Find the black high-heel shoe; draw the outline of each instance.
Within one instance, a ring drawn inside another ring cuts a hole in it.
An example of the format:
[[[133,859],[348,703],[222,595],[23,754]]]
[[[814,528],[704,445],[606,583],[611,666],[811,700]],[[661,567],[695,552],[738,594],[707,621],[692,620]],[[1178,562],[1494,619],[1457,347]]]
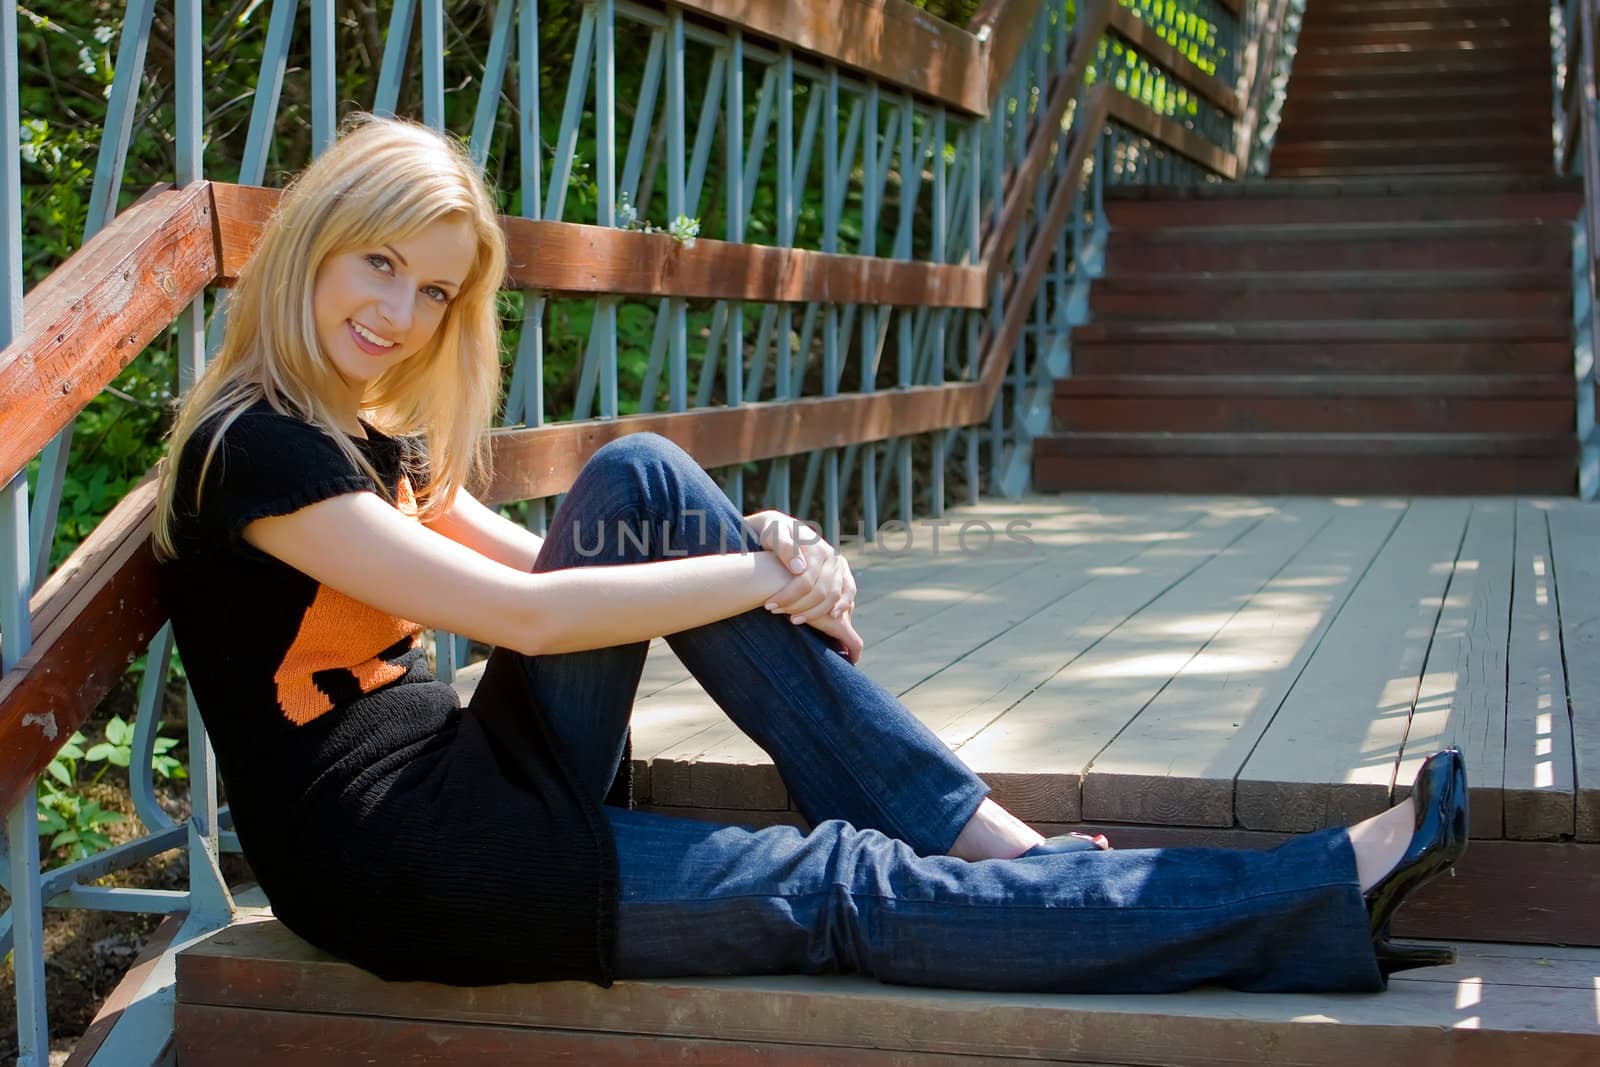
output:
[[[1452,748],[1434,754],[1422,765],[1411,794],[1416,810],[1414,835],[1405,853],[1393,869],[1365,894],[1374,946],[1381,972],[1385,975],[1417,967],[1444,965],[1455,962],[1455,951],[1447,947],[1414,945],[1391,941],[1389,931],[1393,914],[1406,897],[1458,861],[1466,850],[1468,838],[1468,793],[1464,763],[1459,750]]]

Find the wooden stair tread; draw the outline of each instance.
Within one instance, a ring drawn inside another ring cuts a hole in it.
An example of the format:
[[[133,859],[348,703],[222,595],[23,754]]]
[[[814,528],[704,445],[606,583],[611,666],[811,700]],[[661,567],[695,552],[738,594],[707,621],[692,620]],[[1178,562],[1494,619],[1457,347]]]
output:
[[[1456,136],[1433,136],[1425,131],[1416,136],[1403,139],[1378,136],[1333,139],[1317,138],[1285,140],[1281,137],[1274,148],[1274,154],[1290,145],[1303,150],[1332,151],[1359,149],[1369,150],[1415,148],[1421,150],[1437,150],[1451,148],[1481,148],[1487,151],[1503,151],[1531,149],[1550,150],[1552,143],[1548,131],[1522,134],[1495,133],[1491,136],[1468,137]]]
[[[1220,242],[1227,243],[1360,244],[1378,242],[1438,242],[1484,239],[1569,242],[1571,229],[1567,223],[1532,219],[1446,219],[1420,222],[1308,222],[1277,222],[1255,225],[1236,223],[1179,227],[1140,232],[1136,239],[1125,233],[1113,231],[1112,241],[1156,245]],[[1315,251],[1307,251],[1308,259],[1315,259]]]
[[[1298,166],[1291,165],[1273,169],[1277,176],[1317,178],[1351,176],[1349,177],[1404,176],[1439,174],[1455,174],[1464,171],[1477,171],[1485,173],[1508,174],[1534,173],[1543,167],[1543,163],[1531,161],[1511,161],[1502,163],[1482,162],[1468,164],[1457,162],[1430,164],[1366,164],[1341,167],[1334,165]]]
[[[1346,179],[1261,179],[1227,183],[1220,182],[1185,186],[1161,185],[1108,187],[1104,193],[1106,201],[1249,199],[1344,199],[1394,195],[1419,197],[1504,194],[1530,192],[1570,192],[1582,197],[1582,180],[1576,177],[1548,174],[1510,176],[1465,174],[1410,178],[1369,177]]]
[[[1504,341],[1400,342],[1331,345],[1314,343],[1214,340],[1153,344],[1143,340],[1073,341],[1074,373],[1219,374],[1319,374],[1329,376],[1423,373],[1462,374],[1534,371],[1569,374],[1573,360],[1570,340],[1534,342]]]
[[[1391,292],[1395,290],[1440,291],[1469,291],[1483,289],[1502,291],[1570,293],[1571,278],[1568,272],[1509,269],[1456,270],[1452,271],[1357,271],[1275,271],[1201,272],[1180,275],[1110,274],[1093,282],[1094,290],[1108,292],[1157,293],[1196,289],[1207,293],[1276,292]]]
[[[1384,397],[1388,396],[1570,398],[1576,389],[1572,376],[1510,374],[1504,375],[1193,375],[1080,375],[1056,381],[1057,396],[1079,397],[1113,395],[1166,396],[1266,396],[1271,397],[1316,396]]]
[[[719,1062],[737,1062],[744,1048],[761,1049],[761,1062],[810,1063],[836,1049],[842,1063],[887,1063],[889,1053],[954,1057],[1041,1058],[1083,1063],[1161,1062],[1175,1065],[1276,1062],[1339,1065],[1370,1057],[1372,1042],[1423,1067],[1460,1057],[1541,1054],[1545,1057],[1600,1055],[1600,1025],[1593,1019],[1593,991],[1600,978],[1600,951],[1462,944],[1459,964],[1395,977],[1384,995],[1246,994],[1212,988],[1162,996],[1006,994],[919,989],[842,976],[623,981],[609,989],[573,982],[460,989],[423,983],[386,983],[313,949],[268,918],[222,930],[181,953],[177,961],[178,1055],[185,1062],[265,1063],[273,1034],[293,1029],[292,1016],[306,1016],[298,1031],[317,1049],[316,1036],[348,1050],[353,1034],[375,1043],[355,1046],[398,1063],[405,1048],[465,1054],[497,1035],[509,1050],[520,1037],[529,1053],[545,1039],[578,1050],[583,1039],[625,1039],[636,1054],[700,1041],[702,1055],[723,1049]],[[1462,982],[1471,982],[1483,998],[1468,1018],[1457,1004]],[[432,1028],[405,1027],[409,1020],[441,1024]]]
[[[1570,433],[1497,433],[1475,434],[1390,433],[1236,433],[1102,432],[1087,433],[1055,432],[1036,438],[1036,451],[1061,453],[1069,450],[1077,456],[1128,455],[1244,456],[1259,455],[1278,457],[1344,455],[1388,457],[1404,455],[1465,457],[1565,455],[1577,448]]]
[[[1177,342],[1223,340],[1258,341],[1301,341],[1309,343],[1424,341],[1509,339],[1516,340],[1567,340],[1570,336],[1569,324],[1548,319],[1424,320],[1393,319],[1376,321],[1324,320],[1268,320],[1229,322],[1093,322],[1072,328],[1072,342],[1107,340]]]

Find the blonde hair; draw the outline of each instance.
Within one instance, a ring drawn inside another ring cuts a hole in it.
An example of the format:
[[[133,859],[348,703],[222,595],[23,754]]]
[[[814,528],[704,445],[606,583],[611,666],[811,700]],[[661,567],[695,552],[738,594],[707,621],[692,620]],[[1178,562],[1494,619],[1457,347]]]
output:
[[[484,177],[459,146],[427,128],[406,121],[355,116],[337,141],[288,187],[232,291],[222,348],[188,395],[170,435],[152,533],[157,558],[173,559],[177,468],[185,446],[201,427],[217,417],[196,482],[195,508],[209,467],[226,430],[244,410],[263,399],[274,410],[321,427],[357,469],[378,480],[370,464],[340,429],[323,393],[335,372],[317,340],[312,298],[317,271],[330,254],[406,239],[445,217],[464,217],[474,232],[477,253],[472,268],[427,346],[366,385],[361,416],[383,434],[421,436],[428,456],[425,484],[414,487],[423,521],[447,509],[459,488],[489,476],[487,432],[499,395],[498,291],[506,270],[505,242]]]

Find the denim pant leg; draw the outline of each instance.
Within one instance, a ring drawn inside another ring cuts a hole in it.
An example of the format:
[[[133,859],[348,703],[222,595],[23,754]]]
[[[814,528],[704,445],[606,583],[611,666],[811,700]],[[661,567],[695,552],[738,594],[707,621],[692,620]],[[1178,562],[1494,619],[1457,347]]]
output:
[[[885,832],[928,854],[945,853],[989,789],[894,697],[837,654],[819,632],[760,609],[668,636],[672,649],[730,718],[769,753],[802,814],[813,823],[833,818]],[[687,453],[655,434],[635,434],[603,446],[586,465],[554,517],[536,571],[753,549],[737,509]],[[616,769],[647,647],[640,644],[573,654],[525,658],[527,672],[542,707],[594,795],[602,797]]]
[[[944,856],[919,856],[902,841],[832,820],[806,834],[787,826],[754,830],[607,808],[618,850],[620,886],[617,974],[637,978],[692,974],[858,973],[901,984],[1026,992],[1171,992],[1210,982],[1260,992],[1375,991],[1385,987],[1377,968],[1348,834],[1340,829],[1303,835],[1271,851],[1188,849],[1094,851],[972,863]]]

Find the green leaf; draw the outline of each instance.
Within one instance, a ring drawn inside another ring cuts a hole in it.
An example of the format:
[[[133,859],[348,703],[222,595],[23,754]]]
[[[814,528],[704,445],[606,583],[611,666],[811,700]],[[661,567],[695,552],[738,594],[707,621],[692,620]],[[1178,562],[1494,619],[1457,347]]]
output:
[[[50,843],[49,847],[52,851],[59,848],[75,843],[79,840],[79,833],[74,830],[64,830],[53,837]]]
[[[112,754],[117,751],[117,747],[109,743],[101,742],[91,747],[84,757],[89,762],[100,762],[111,758]]]
[[[113,765],[124,768],[129,767],[131,762],[131,752],[129,748],[125,747],[112,748],[112,750],[108,757],[109,762]]]
[[[132,733],[128,723],[119,715],[114,715],[107,724],[105,731],[107,739],[115,745],[126,745],[131,741]]]
[[[74,780],[60,761],[53,761],[49,764],[47,769],[50,775],[66,785],[71,786]]]
[[[172,738],[158,737],[155,742],[154,747],[154,752],[158,755],[163,754],[169,751],[179,743],[177,739]]]

